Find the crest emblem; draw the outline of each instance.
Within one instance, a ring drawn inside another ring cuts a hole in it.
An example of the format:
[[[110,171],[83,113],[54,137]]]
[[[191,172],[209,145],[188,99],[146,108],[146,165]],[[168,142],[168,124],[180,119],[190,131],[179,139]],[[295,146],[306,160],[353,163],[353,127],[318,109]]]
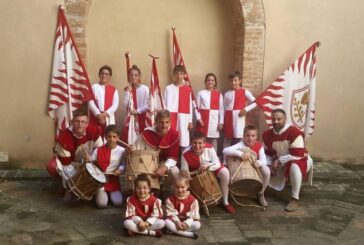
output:
[[[304,128],[306,121],[306,116],[308,107],[309,95],[309,87],[307,84],[305,87],[295,90],[292,91],[291,102],[290,109],[291,121],[294,126],[302,130]]]

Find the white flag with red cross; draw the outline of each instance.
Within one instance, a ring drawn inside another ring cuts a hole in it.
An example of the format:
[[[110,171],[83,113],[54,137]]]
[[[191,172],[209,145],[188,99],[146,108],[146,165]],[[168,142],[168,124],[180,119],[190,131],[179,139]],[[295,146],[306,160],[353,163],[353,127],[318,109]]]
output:
[[[272,111],[276,109],[283,109],[287,115],[287,123],[288,123],[300,129],[304,134],[306,139],[313,134],[315,123],[316,84],[316,48],[321,44],[317,41],[308,49],[292,64],[264,91],[257,98],[255,102],[261,107],[265,115],[266,121],[269,127],[272,127],[271,116]]]

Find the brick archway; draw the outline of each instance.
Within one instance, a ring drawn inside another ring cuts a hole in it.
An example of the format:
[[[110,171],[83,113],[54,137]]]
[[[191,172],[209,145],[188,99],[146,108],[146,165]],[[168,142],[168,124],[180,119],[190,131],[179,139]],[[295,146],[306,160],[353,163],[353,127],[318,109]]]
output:
[[[228,0],[232,13],[232,21],[235,35],[234,46],[235,44],[234,61],[234,69],[242,71],[244,86],[256,95],[260,93],[262,89],[263,79],[264,50],[265,44],[265,18],[262,0]],[[92,0],[65,0],[65,12],[76,41],[83,60],[87,65],[87,44],[86,31],[88,15]]]

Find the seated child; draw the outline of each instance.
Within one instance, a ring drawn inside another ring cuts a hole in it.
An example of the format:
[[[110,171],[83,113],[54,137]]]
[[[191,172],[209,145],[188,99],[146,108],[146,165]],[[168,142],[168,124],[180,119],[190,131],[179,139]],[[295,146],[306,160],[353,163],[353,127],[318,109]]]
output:
[[[165,223],[163,219],[163,212],[161,206],[161,200],[157,198],[152,194],[150,194],[151,186],[150,180],[146,174],[139,174],[134,181],[135,189],[134,193],[127,199],[127,206],[124,224],[124,228],[127,229],[129,236],[131,236],[135,233],[153,236],[160,238],[162,235],[161,229],[164,227]]]
[[[120,207],[122,204],[122,194],[120,190],[119,177],[121,173],[125,168],[125,166],[122,162],[123,156],[125,149],[117,144],[119,137],[119,133],[115,125],[110,125],[106,127],[105,132],[106,144],[94,150],[91,156],[91,160],[102,170],[102,172],[112,173],[115,175],[107,175],[107,181],[103,188],[98,191],[96,195],[96,203],[98,208],[104,208],[108,205],[109,196],[114,206]]]
[[[228,202],[229,189],[230,175],[228,169],[221,164],[219,159],[214,148],[210,144],[206,143],[206,136],[202,132],[196,131],[192,137],[192,145],[187,148],[183,153],[181,159],[181,172],[189,177],[189,172],[199,170],[205,170],[214,171],[216,176],[220,181],[220,187],[222,191],[223,195],[223,204],[226,211],[232,214],[236,211],[234,207]]]
[[[198,200],[188,191],[189,185],[189,179],[185,176],[181,175],[176,178],[174,182],[174,186],[175,194],[169,197],[166,201],[166,206],[167,218],[165,221],[166,228],[173,233],[184,236],[196,239],[198,238],[197,232],[201,226],[200,222],[199,207]]]
[[[256,166],[259,170],[261,174],[262,178],[263,186],[262,190],[258,193],[257,192],[259,202],[262,206],[266,207],[268,204],[264,196],[264,192],[270,180],[270,174],[271,176],[270,170],[267,166],[266,156],[263,145],[257,141],[258,136],[258,132],[257,128],[253,125],[247,125],[244,130],[243,139],[238,143],[223,150],[224,158],[227,156],[234,156],[242,158],[242,160],[247,160],[249,157],[247,153],[244,153],[244,149],[249,148],[256,154]]]

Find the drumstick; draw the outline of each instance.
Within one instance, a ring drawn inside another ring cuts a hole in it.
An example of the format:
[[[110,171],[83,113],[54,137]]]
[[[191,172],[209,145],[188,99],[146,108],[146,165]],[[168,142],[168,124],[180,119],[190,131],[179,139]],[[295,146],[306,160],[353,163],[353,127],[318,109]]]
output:
[[[129,148],[132,146],[123,141],[119,139],[118,138],[118,142],[128,147]]]

